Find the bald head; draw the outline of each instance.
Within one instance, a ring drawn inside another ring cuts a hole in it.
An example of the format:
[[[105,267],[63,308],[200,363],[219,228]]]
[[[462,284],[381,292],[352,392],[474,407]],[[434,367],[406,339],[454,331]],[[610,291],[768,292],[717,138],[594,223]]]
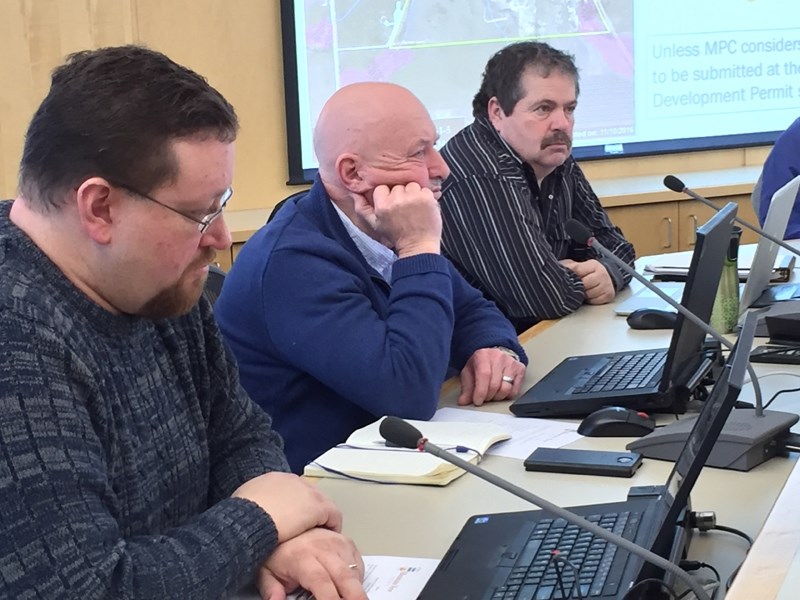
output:
[[[314,147],[323,180],[330,179],[334,173],[337,160],[342,154],[349,153],[370,157],[389,147],[397,133],[423,121],[430,123],[430,117],[421,102],[407,89],[391,83],[369,82],[348,85],[335,92],[323,107],[314,131]]]

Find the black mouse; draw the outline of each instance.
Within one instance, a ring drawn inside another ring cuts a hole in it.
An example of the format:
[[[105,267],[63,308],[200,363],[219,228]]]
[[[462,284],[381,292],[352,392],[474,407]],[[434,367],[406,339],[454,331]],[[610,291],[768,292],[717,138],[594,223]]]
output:
[[[630,328],[635,329],[647,330],[658,329],[673,329],[676,323],[678,314],[676,312],[658,309],[646,308],[642,308],[631,312],[627,317],[627,322]]]
[[[589,437],[640,437],[652,432],[655,427],[655,421],[644,412],[620,407],[605,407],[592,413],[583,419],[577,430],[579,434]]]

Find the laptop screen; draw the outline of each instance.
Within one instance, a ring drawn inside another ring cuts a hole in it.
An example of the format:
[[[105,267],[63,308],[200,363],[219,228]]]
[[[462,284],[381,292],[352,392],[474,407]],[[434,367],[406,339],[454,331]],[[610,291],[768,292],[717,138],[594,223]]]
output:
[[[665,486],[667,493],[660,500],[668,504],[667,510],[661,511],[664,518],[660,526],[652,547],[653,551],[662,556],[667,556],[674,536],[674,528],[680,517],[680,513],[687,504],[689,494],[697,479],[730,413],[742,387],[757,324],[757,316],[751,312],[746,318],[738,339],[727,360],[725,367],[719,376],[697,419],[678,458]]]
[[[683,306],[707,323],[710,319],[718,285],[730,241],[733,223],[737,208],[735,204],[729,203],[697,229],[696,242],[681,302]],[[669,373],[669,377],[662,380],[661,391],[665,392],[672,388],[677,391],[691,379],[704,359],[703,345],[706,335],[702,329],[679,313],[672,337],[665,367],[665,373]]]
[[[763,236],[759,239],[745,286],[742,294],[740,306],[740,313],[746,310],[758,299],[769,283],[777,255],[780,247]],[[774,238],[783,239],[791,212],[800,187],[800,176],[797,176],[773,194],[764,224],[763,230]]]

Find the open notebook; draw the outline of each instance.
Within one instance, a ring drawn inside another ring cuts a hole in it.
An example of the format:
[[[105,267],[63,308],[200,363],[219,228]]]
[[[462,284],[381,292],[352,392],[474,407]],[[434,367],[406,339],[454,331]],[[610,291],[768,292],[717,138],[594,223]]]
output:
[[[305,476],[345,478],[391,483],[415,484],[443,486],[463,474],[463,470],[432,455],[414,450],[387,446],[379,432],[381,419],[352,433],[345,442],[327,451],[304,468]],[[477,463],[491,445],[510,438],[510,434],[497,425],[491,423],[471,422],[434,422],[407,420],[443,448],[470,462]]]

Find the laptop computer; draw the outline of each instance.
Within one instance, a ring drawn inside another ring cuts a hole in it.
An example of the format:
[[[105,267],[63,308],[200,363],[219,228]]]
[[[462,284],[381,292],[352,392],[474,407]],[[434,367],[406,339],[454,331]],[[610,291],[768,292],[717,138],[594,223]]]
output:
[[[472,516],[466,523],[417,600],[439,600],[446,597],[464,600],[579,598],[653,598],[654,588],[646,585],[645,579],[664,577],[658,568],[544,511],[526,511]],[[673,562],[681,558],[688,546],[681,515],[689,504],[689,495],[740,392],[755,331],[756,319],[752,314],[746,320],[739,339],[706,402],[664,486],[646,486],[632,489],[627,501],[577,507],[568,509]],[[552,550],[571,564],[552,560]],[[631,589],[638,581],[644,584]]]
[[[568,357],[510,405],[511,412],[520,417],[584,416],[605,406],[614,405],[649,411],[684,412],[691,393],[713,364],[713,359],[704,349],[705,331],[679,314],[673,332],[669,348]],[[698,229],[695,246],[683,294],[682,305],[707,323],[711,314],[736,211],[736,204],[729,203]]]
[[[740,307],[740,315],[748,309],[767,306],[775,302],[800,297],[800,286],[796,284],[788,284],[769,286],[772,269],[780,247],[764,237],[760,237],[753,260],[748,278],[741,296]],[[800,176],[797,176],[773,194],[764,224],[763,230],[778,239],[783,239],[786,229],[800,186]]]

